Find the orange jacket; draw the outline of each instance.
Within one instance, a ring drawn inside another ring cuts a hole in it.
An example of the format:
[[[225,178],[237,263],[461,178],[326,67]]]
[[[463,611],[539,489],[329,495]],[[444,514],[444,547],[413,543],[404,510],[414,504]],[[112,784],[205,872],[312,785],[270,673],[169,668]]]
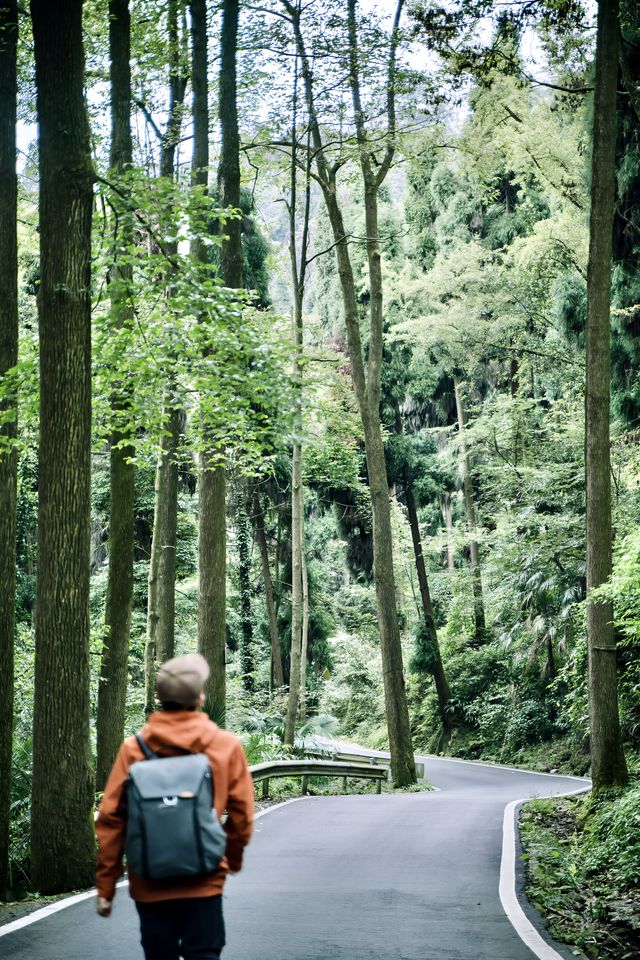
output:
[[[191,897],[201,897],[221,894],[228,869],[235,872],[241,869],[244,846],[249,842],[252,830],[254,799],[253,783],[240,741],[236,737],[214,724],[204,712],[186,710],[173,712],[154,712],[142,730],[142,737],[152,750],[159,751],[172,745],[203,753],[209,757],[213,773],[214,805],[219,818],[226,809],[228,815],[224,827],[228,837],[225,856],[214,874],[206,877],[181,880],[153,881],[142,878],[129,871],[130,895],[135,900],[144,902]],[[123,805],[123,790],[130,766],[144,756],[134,736],[123,741],[108,780],[96,822],[98,852],[96,883],[98,895],[110,900],[114,897],[116,883],[121,874],[126,827],[126,817]]]

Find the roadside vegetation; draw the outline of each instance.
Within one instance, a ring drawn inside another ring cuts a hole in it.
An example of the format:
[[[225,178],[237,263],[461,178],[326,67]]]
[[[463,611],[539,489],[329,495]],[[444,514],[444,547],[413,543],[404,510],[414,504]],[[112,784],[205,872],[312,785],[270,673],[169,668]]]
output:
[[[553,800],[536,800],[526,805],[521,821],[521,834],[526,856],[527,894],[547,919],[551,933],[560,940],[578,946],[589,960],[633,960],[640,950],[640,780],[636,772],[627,791],[620,795]]]

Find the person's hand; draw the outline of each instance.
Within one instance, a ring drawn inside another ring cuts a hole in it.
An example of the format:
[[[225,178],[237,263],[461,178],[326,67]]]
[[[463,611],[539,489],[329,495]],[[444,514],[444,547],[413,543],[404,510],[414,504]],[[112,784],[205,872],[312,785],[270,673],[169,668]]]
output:
[[[98,915],[102,917],[109,917],[111,913],[112,909],[112,901],[100,896],[97,896],[96,907]]]

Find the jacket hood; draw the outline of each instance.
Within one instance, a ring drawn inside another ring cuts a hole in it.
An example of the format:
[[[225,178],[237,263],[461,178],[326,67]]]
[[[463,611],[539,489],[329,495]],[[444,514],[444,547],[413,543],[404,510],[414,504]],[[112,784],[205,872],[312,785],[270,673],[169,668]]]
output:
[[[141,732],[143,738],[150,748],[156,751],[172,745],[185,748],[194,752],[204,752],[216,735],[218,728],[209,718],[207,714],[200,711],[183,710],[179,711],[158,711],[151,714]]]

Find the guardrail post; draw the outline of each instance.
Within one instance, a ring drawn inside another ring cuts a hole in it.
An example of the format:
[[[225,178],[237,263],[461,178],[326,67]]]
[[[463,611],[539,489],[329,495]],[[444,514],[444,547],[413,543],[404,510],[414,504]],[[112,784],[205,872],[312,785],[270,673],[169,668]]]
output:
[[[269,795],[269,778],[265,778],[262,782],[262,799],[268,799]]]
[[[301,793],[302,795],[306,795],[308,791],[307,792],[308,782],[308,776],[306,775],[302,775],[301,780]]]
[[[343,782],[343,792],[347,793],[347,776],[343,776],[342,780]]]
[[[378,778],[377,780],[376,791],[377,794],[381,794],[382,790],[382,779]]]

